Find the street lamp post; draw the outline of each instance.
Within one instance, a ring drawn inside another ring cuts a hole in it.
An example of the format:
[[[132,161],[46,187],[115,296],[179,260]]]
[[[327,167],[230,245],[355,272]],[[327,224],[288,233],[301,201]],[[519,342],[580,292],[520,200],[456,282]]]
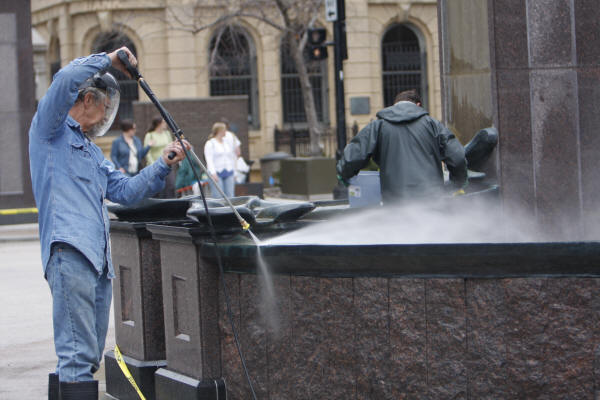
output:
[[[336,131],[337,143],[336,157],[337,161],[341,158],[346,142],[345,100],[344,89],[343,60],[347,59],[347,49],[345,23],[345,0],[326,0],[326,19],[333,22],[334,40],[334,57],[335,79],[336,109],[336,119],[337,127]],[[340,199],[347,198],[347,190],[345,186],[340,183],[333,189],[333,195],[335,199]]]

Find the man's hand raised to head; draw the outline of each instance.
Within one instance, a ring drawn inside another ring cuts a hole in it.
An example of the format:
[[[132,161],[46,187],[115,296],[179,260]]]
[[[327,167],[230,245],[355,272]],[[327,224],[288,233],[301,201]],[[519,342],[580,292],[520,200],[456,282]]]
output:
[[[163,149],[162,157],[166,164],[170,166],[182,160],[185,156],[185,154],[179,142],[180,141],[173,141]],[[167,157],[171,152],[175,152],[175,157],[171,160]],[[191,148],[190,144],[185,140],[183,140],[187,150]]]
[[[111,60],[112,66],[116,68],[124,73],[129,77],[133,78],[121,61],[119,59],[117,55],[117,51],[123,50],[127,55],[130,63],[133,67],[137,67],[137,59],[129,49],[125,46],[120,48],[108,54],[107,54]]]

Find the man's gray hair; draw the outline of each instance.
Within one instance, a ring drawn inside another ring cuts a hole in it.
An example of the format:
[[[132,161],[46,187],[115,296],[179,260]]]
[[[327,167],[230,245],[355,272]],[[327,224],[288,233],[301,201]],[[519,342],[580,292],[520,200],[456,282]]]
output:
[[[106,94],[101,90],[97,88],[93,87],[90,86],[80,90],[77,97],[76,102],[83,101],[84,98],[87,93],[92,93],[95,104],[98,104],[106,98]]]

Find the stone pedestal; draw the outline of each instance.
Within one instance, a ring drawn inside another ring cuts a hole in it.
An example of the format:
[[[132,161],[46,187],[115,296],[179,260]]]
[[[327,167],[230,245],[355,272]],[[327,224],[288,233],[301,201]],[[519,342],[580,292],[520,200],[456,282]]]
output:
[[[125,361],[134,378],[139,377],[136,382],[147,399],[154,399],[154,373],[158,368],[166,366],[161,266],[159,243],[153,240],[144,223],[136,223],[111,221],[111,247],[116,277],[113,283],[113,292],[116,342],[124,356]],[[121,400],[129,398],[135,399],[137,395],[123,375],[116,362],[113,354],[110,352],[105,355],[107,382],[107,393]]]
[[[155,398],[167,400],[174,399],[189,400],[227,400],[226,387],[224,379],[220,378],[200,381],[166,369],[159,369],[155,374],[157,394]]]
[[[335,159],[323,157],[296,157],[281,160],[281,188],[282,192],[286,197],[290,197],[308,200],[316,200],[329,198],[333,189],[337,185],[336,171],[335,167],[336,163]]]
[[[106,390],[109,395],[118,400],[139,400],[137,392],[120,369],[113,351],[111,350],[105,354],[105,364]],[[141,361],[127,356],[123,356],[124,361],[128,368],[133,378],[146,399],[156,399],[155,384],[155,372],[160,368],[166,367],[166,363],[164,360],[154,361]]]
[[[148,230],[153,233],[153,238],[160,243],[160,253],[161,257],[165,324],[165,336],[167,368],[156,371],[156,387],[157,399],[225,399],[225,383],[221,379],[221,368],[218,318],[219,296],[219,276],[217,268],[202,261],[199,256],[199,249],[202,245],[201,239],[206,240],[205,232],[200,236],[196,235],[193,229],[154,225],[147,225]]]
[[[464,144],[479,129],[492,125],[499,130],[499,149],[485,172],[498,177],[507,214],[522,212],[535,216],[537,226],[552,240],[597,238],[600,224],[600,187],[597,183],[596,173],[600,166],[600,139],[597,133],[600,129],[600,49],[600,9],[596,0],[569,1],[565,0],[440,0],[438,4],[443,88],[444,119]]]

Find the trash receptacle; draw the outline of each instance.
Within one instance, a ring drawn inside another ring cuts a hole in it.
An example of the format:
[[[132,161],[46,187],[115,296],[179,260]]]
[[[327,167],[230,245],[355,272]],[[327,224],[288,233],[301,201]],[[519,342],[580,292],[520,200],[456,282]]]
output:
[[[280,160],[290,158],[293,156],[288,153],[284,152],[274,152],[266,155],[260,159],[261,169],[261,174],[263,183],[263,187],[271,187],[277,185],[279,185],[280,181],[280,174],[279,176],[280,168]]]
[[[358,175],[349,180],[348,193],[349,206],[352,208],[357,207],[379,206],[381,203],[381,193],[379,171],[360,171]]]

